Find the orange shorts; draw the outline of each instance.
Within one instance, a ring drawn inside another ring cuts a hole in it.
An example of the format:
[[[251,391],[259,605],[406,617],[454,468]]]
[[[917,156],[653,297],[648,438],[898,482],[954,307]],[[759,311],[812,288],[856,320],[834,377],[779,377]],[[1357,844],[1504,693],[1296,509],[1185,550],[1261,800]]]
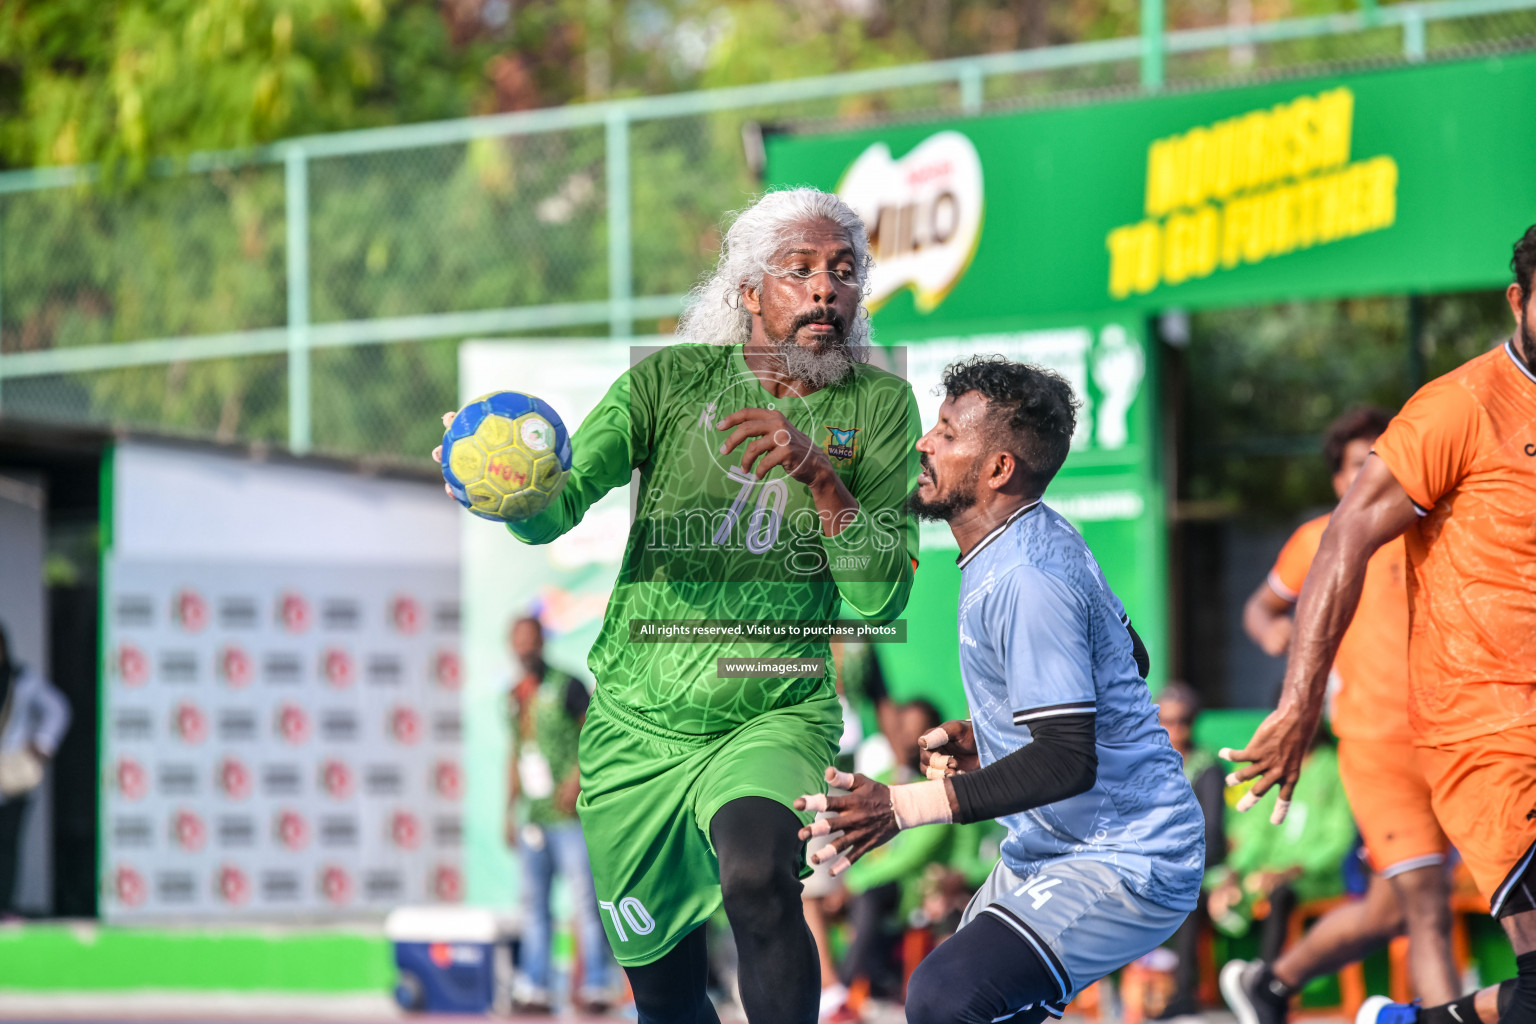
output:
[[[1383,878],[1444,862],[1449,844],[1432,806],[1430,786],[1418,762],[1414,746],[1406,740],[1340,739],[1338,745],[1339,774],[1373,868]]]
[[[1525,867],[1536,839],[1536,726],[1527,725],[1446,745],[1419,747],[1419,762],[1432,789],[1434,810],[1447,835],[1463,857],[1479,889],[1498,916],[1512,883]]]

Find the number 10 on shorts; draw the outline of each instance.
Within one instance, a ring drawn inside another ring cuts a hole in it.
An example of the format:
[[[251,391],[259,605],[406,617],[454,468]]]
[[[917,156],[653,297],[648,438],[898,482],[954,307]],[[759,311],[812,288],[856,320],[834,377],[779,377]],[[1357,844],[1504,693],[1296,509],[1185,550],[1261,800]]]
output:
[[[655,929],[655,921],[636,897],[625,897],[616,904],[609,901],[598,901],[599,907],[609,915],[619,942],[627,942],[629,937],[625,929],[626,922],[636,935],[647,935]]]

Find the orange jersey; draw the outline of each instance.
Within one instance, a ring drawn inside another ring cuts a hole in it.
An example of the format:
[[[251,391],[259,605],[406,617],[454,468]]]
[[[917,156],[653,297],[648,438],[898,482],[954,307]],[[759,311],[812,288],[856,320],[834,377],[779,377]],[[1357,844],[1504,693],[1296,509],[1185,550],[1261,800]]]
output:
[[[1418,390],[1373,447],[1422,514],[1419,522],[1405,533],[1410,567],[1410,719],[1419,743],[1446,744],[1536,722],[1536,378],[1507,343]]]
[[[1408,714],[1408,641],[1409,623],[1404,544],[1395,540],[1379,549],[1368,562],[1360,603],[1338,649],[1333,668],[1342,683],[1333,705],[1332,728],[1341,739],[1406,740],[1412,735]],[[1299,526],[1283,547],[1269,576],[1269,586],[1280,596],[1293,602],[1297,599],[1330,517],[1325,514]]]

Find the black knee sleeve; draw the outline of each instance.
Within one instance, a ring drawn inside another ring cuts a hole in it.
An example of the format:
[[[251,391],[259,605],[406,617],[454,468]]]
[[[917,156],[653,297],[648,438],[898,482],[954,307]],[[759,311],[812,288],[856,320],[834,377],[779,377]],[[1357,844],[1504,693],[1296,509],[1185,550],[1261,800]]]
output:
[[[733,931],[755,933],[783,927],[786,917],[803,918],[799,872],[802,843],[798,840],[799,818],[784,805],[765,798],[750,797],[731,801],[717,812],[711,823],[711,836],[718,856],[722,897]]]
[[[983,912],[921,962],[909,981],[906,1006],[907,1024],[991,1024],[997,1020],[1013,1024],[1038,1024],[1050,1015],[1047,1007],[1058,1007],[1062,994],[1055,978],[1031,946],[1001,922]]]
[[[651,964],[625,968],[634,996],[640,1024],[719,1024],[719,1019],[706,993],[707,972],[706,926],[701,925],[682,939],[672,950]]]
[[[1501,985],[1498,995],[1499,1024],[1536,1024],[1536,951],[1517,955],[1517,975],[1512,986],[1507,982]]]

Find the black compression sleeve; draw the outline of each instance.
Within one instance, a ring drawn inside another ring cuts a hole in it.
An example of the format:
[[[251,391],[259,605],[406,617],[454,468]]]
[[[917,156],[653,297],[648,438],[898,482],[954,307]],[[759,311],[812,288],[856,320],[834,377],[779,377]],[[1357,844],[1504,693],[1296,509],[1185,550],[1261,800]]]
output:
[[[1048,718],[1030,723],[1033,741],[981,770],[952,776],[951,781],[959,807],[958,824],[992,819],[1062,800],[1090,789],[1096,780],[1097,760],[1095,737],[1095,714],[1076,714]]]
[[[1140,677],[1145,680],[1148,676],[1150,671],[1150,656],[1141,638],[1127,618],[1125,625],[1133,646],[1133,655]]]

